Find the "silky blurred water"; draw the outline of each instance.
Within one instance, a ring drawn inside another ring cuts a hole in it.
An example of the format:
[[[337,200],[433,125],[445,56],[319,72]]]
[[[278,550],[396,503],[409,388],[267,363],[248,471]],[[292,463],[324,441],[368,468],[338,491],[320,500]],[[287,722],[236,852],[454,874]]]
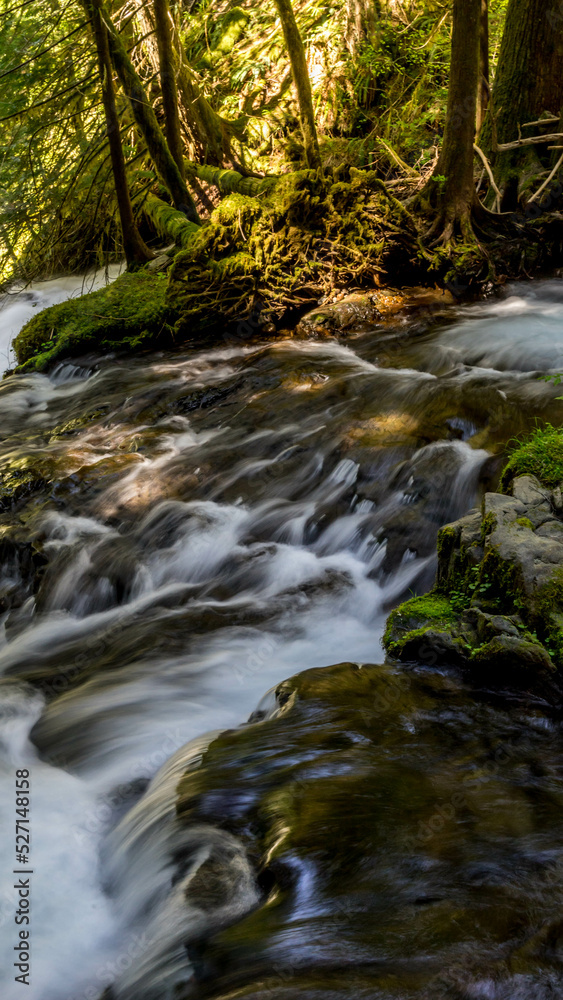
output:
[[[260,345],[226,338],[215,347],[127,358],[90,356],[65,360],[51,375],[12,376],[0,384],[1,469],[16,469],[25,487],[18,509],[3,509],[2,536],[0,658],[3,841],[0,898],[3,997],[16,1000],[23,988],[13,981],[13,774],[19,766],[32,770],[33,976],[27,995],[34,1000],[97,999],[109,984],[117,997],[167,998],[193,974],[183,942],[217,924],[235,922],[258,903],[251,865],[237,839],[215,826],[179,831],[174,816],[176,783],[188,765],[197,767],[213,733],[241,726],[272,686],[301,670],[345,661],[381,662],[381,633],[389,609],[412,592],[428,590],[434,574],[437,528],[468,511],[495,482],[507,440],[533,426],[538,416],[561,424],[560,390],[539,375],[563,368],[563,291],[558,281],[517,286],[501,299],[458,310],[438,323],[430,316],[353,332],[344,342],[287,339]],[[186,906],[186,887],[207,857],[228,855],[233,874],[232,900],[221,914]],[[9,301],[0,314],[5,351],[18,325],[34,309],[66,296],[68,289],[55,284],[38,299]],[[180,877],[174,864],[179,852],[192,858]]]

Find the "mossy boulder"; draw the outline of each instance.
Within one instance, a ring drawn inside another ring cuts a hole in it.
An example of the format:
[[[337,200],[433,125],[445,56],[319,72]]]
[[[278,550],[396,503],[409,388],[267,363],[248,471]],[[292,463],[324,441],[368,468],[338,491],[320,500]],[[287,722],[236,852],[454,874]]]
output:
[[[167,303],[179,316],[177,331],[182,335],[196,335],[212,327],[249,323],[248,333],[271,332],[297,310],[337,289],[366,286],[373,290],[374,278],[396,257],[405,275],[409,265],[421,267],[415,226],[402,204],[391,196],[374,172],[351,170],[346,182],[321,177],[313,170],[297,170],[273,182],[269,178],[255,185],[255,195],[230,193],[175,259],[171,269]]]
[[[481,509],[442,529],[439,535],[437,583],[434,593],[406,602],[390,615],[384,640],[389,655],[405,661],[423,660],[464,666],[475,675],[487,676],[492,682],[545,683],[554,671],[563,669],[563,525],[558,497],[531,475],[513,479],[512,496],[490,493],[485,495]]]
[[[436,635],[445,634],[456,621],[457,617],[446,595],[435,592],[407,600],[392,612],[388,619],[383,641],[386,651],[392,656],[403,657],[406,646],[412,654],[414,646],[423,647],[429,630]]]
[[[525,475],[533,475],[546,487],[557,487],[563,480],[563,430],[549,425],[538,429],[517,447],[512,453],[502,473],[500,484],[500,492],[509,492],[515,478]]]
[[[150,344],[169,331],[170,310],[165,301],[167,282],[166,275],[140,271],[135,273],[125,273],[108,286],[77,298],[72,298],[43,310],[23,327],[13,344],[21,371],[32,369],[42,371],[60,357],[78,355],[87,351],[129,350]]]

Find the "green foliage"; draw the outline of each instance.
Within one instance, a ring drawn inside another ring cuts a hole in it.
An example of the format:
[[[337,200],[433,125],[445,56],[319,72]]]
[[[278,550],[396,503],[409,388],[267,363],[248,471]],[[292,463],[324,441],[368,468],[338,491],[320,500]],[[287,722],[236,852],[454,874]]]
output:
[[[501,474],[500,488],[503,492],[507,492],[514,478],[521,475],[530,474],[535,476],[547,486],[554,487],[563,482],[563,431],[548,424],[544,427],[537,429],[529,438],[516,444],[507,464]]]
[[[23,4],[15,17],[1,14],[11,9],[12,0],[0,0],[0,63],[7,68],[0,93],[0,117],[5,118],[0,174],[0,238],[5,250],[0,279],[45,275],[103,264],[122,255],[121,241],[95,53],[81,3]],[[372,170],[385,179],[415,178],[430,168],[443,131],[449,77],[451,0],[378,4],[375,32],[351,46],[347,5],[325,0],[294,0],[295,14],[305,44],[325,168],[337,176],[353,167]],[[204,0],[197,4],[182,0],[173,5],[190,65],[211,108],[222,117],[218,129],[229,133],[233,159],[249,171],[272,175],[303,164],[298,112],[287,53],[275,4],[252,0]],[[120,0],[106,0],[110,13],[121,30],[138,73],[162,121],[162,110],[154,48],[145,6],[126,12]],[[147,224],[146,237],[163,230],[144,209],[148,192],[158,193],[153,170],[122,91],[117,87],[117,101],[130,185],[137,217]],[[496,54],[506,9],[506,0],[491,0],[491,51]]]

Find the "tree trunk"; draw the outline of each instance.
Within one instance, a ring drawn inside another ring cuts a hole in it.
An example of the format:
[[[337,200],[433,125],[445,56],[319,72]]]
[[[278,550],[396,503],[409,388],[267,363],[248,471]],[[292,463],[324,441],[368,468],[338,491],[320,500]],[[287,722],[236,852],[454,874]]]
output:
[[[281,21],[285,41],[291,65],[293,78],[297,93],[300,113],[301,130],[303,135],[306,160],[310,169],[321,169],[321,164],[312,97],[312,91],[307,66],[304,46],[295,17],[291,0],[275,0],[276,7]]]
[[[484,121],[489,101],[489,84],[490,74],[489,51],[489,0],[481,0],[480,43],[479,72],[479,78],[477,102],[476,130],[479,134]]]
[[[359,51],[364,44],[374,38],[380,14],[378,0],[347,0],[346,39],[347,46],[353,58],[357,56]]]
[[[538,153],[547,153],[545,167],[552,158],[546,149],[531,147],[495,154],[491,115],[495,116],[497,140],[500,144],[519,139],[519,131],[526,123],[536,121],[547,111],[559,118],[563,102],[563,15],[558,4],[546,11],[546,0],[510,0],[508,8],[489,113],[483,129],[480,144],[493,159],[497,183],[503,194],[503,209],[510,210],[516,208],[527,179],[542,168]],[[528,131],[524,129],[523,136],[539,134],[537,125]],[[557,131],[551,125],[549,131]]]
[[[185,177],[184,166],[184,154],[179,115],[177,90],[171,28],[171,18],[167,0],[154,0],[154,7],[160,67],[160,78],[166,127],[166,134],[169,147],[173,157],[183,178]]]
[[[153,109],[147,98],[142,84],[130,59],[122,40],[102,6],[103,0],[96,0],[102,10],[107,32],[112,63],[128,99],[136,122],[146,143],[149,154],[164,185],[169,191],[176,208],[184,212],[191,221],[199,222],[197,211],[190,193],[166,142]]]
[[[231,147],[231,133],[234,123],[227,122],[215,112],[201,91],[194,72],[185,59],[184,54],[180,50],[179,55],[178,86],[182,110],[197,153],[198,157],[218,167],[230,166],[235,163]]]
[[[458,230],[464,239],[473,240],[471,213],[477,200],[473,172],[474,154],[473,150],[478,87],[481,10],[481,0],[454,0],[451,52],[451,65],[445,128],[442,148],[432,176],[423,190],[419,199],[436,210],[436,217],[429,235],[441,234],[441,241],[448,242]]]
[[[87,0],[86,6],[91,22],[97,52],[109,146],[117,200],[123,236],[123,242],[127,265],[142,264],[152,259],[153,255],[142,239],[135,222],[126,175],[125,160],[121,143],[119,118],[117,112],[113,79],[113,68],[111,63],[107,32],[101,11],[101,0]]]

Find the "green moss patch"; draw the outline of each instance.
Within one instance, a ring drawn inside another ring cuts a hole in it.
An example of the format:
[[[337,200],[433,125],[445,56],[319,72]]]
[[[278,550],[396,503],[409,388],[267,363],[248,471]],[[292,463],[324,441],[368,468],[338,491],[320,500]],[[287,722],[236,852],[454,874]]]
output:
[[[153,341],[170,330],[168,324],[169,310],[165,303],[167,279],[164,275],[142,271],[122,274],[113,284],[78,298],[73,298],[42,311],[25,325],[13,343],[21,370],[35,369],[41,371],[58,358],[91,350],[116,350],[133,349]]]
[[[456,623],[458,618],[448,598],[436,592],[431,592],[427,594],[413,598],[398,606],[389,616],[383,640],[383,644],[386,652],[393,656],[399,655],[405,645],[409,644],[416,639],[422,639],[428,630],[435,632],[447,631]]]
[[[500,488],[501,492],[507,493],[514,479],[519,476],[529,474],[533,475],[547,486],[554,487],[563,481],[563,430],[549,425],[536,430],[529,438],[519,444],[512,453],[501,475]]]
[[[321,178],[315,171],[299,170],[284,176],[276,184],[266,183],[255,196],[234,193],[227,196],[175,260],[170,273],[168,303],[179,315],[178,332],[190,335],[211,327],[251,319],[253,330],[267,332],[292,309],[310,304],[336,288],[365,285],[373,289],[374,277],[388,266],[392,256],[403,268],[418,261],[418,237],[410,216],[373,173],[351,170],[347,182]]]

